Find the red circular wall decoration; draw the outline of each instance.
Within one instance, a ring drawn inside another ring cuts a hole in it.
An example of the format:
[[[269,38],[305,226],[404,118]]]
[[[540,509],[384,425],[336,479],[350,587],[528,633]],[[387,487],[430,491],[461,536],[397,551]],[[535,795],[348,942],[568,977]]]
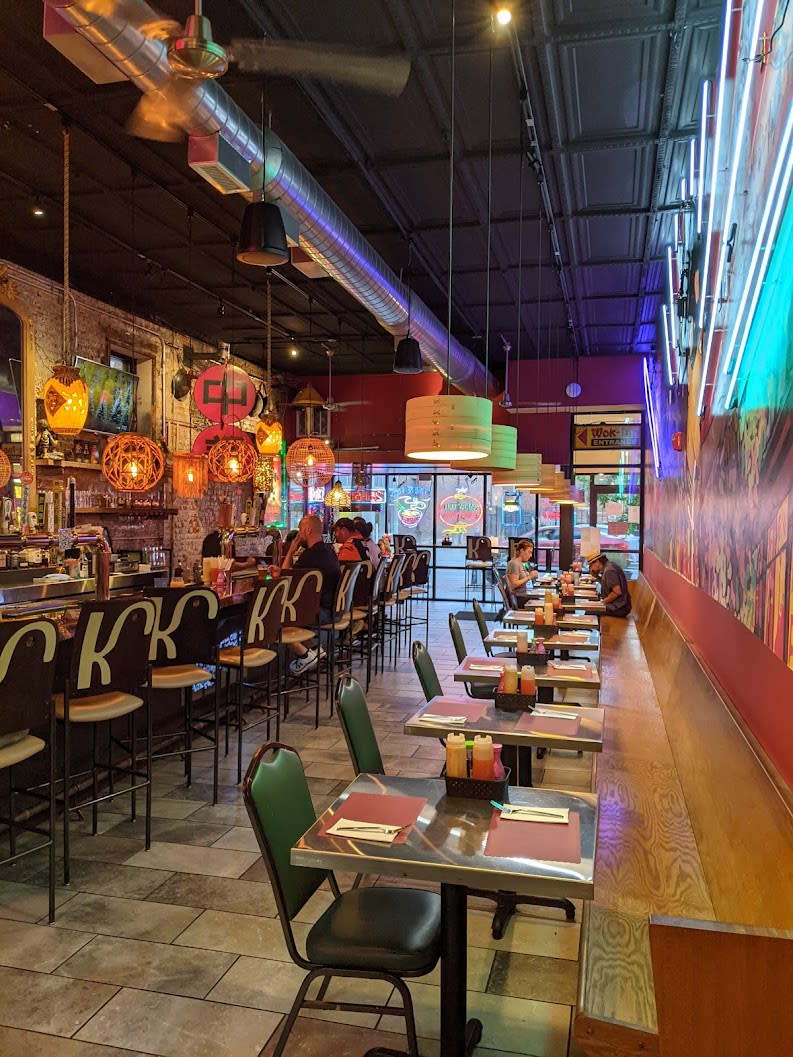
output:
[[[253,407],[257,395],[255,387],[246,372],[239,368],[229,365],[215,364],[203,371],[194,382],[193,396],[197,407],[212,422],[223,423],[236,422],[246,417]]]

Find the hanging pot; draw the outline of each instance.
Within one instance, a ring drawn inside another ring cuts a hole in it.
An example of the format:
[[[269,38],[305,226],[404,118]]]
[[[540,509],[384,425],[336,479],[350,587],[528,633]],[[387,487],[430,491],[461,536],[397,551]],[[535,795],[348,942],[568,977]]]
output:
[[[185,399],[190,394],[193,377],[192,373],[185,368],[182,364],[171,379],[171,391],[174,399],[180,401]]]
[[[253,418],[259,418],[263,412],[266,405],[266,396],[261,387],[257,391],[253,406],[250,411],[248,417]]]

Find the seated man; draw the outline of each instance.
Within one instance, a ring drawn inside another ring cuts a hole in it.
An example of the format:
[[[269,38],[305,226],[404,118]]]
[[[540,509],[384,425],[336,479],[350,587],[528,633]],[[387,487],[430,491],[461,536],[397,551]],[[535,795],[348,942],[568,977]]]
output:
[[[605,612],[609,615],[625,617],[631,612],[632,605],[624,571],[620,566],[610,560],[604,552],[585,555],[591,573],[599,579],[601,584],[601,599],[605,604]]]
[[[355,562],[367,560],[368,556],[363,537],[350,518],[343,517],[338,519],[333,528],[334,539],[339,546],[337,551],[339,562],[348,561]]]
[[[536,569],[531,563],[534,549],[533,540],[519,540],[515,546],[515,556],[508,562],[506,570],[506,581],[508,589],[514,598],[517,607],[524,607],[528,602],[528,596],[527,585],[537,578],[538,574]]]
[[[338,559],[332,546],[323,540],[322,521],[317,515],[308,515],[300,521],[297,534],[292,542],[281,566],[270,566],[270,572],[275,577],[279,576],[282,570],[299,570],[318,569],[322,575],[322,586],[320,599],[319,624],[332,623],[335,594],[341,572]],[[316,666],[319,659],[325,656],[325,649],[319,645],[309,650],[303,644],[296,643],[289,647],[297,657],[290,665],[290,673],[297,676]]]

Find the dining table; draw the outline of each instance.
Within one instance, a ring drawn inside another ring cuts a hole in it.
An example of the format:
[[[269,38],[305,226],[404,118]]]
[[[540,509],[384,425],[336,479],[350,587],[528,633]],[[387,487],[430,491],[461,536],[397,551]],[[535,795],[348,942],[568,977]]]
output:
[[[599,626],[598,616],[591,614],[583,614],[572,611],[561,610],[555,614],[554,634],[556,627],[560,630],[598,630]],[[502,623],[506,626],[518,626],[535,627],[535,634],[542,634],[548,629],[548,625],[542,624],[535,624],[535,616],[533,608],[507,610],[502,619]]]
[[[546,651],[558,651],[566,653],[573,649],[583,653],[598,653],[600,649],[600,637],[598,632],[585,630],[579,631],[569,629],[560,631],[547,637],[543,637],[543,644]],[[503,628],[490,631],[483,641],[485,646],[492,647],[513,651],[517,649],[519,631],[513,628]],[[529,651],[532,651],[536,641],[529,639]]]
[[[591,661],[549,660],[545,667],[535,667],[535,679],[538,691],[537,699],[548,703],[550,699],[539,693],[543,690],[566,689],[572,686],[582,689],[599,691],[601,685],[600,674],[596,666]],[[488,686],[497,686],[508,660],[497,657],[468,655],[453,671],[453,681]]]
[[[509,803],[502,812],[488,801],[448,795],[444,779],[360,774],[291,849],[292,865],[339,871],[375,874],[441,884],[440,1057],[468,1057],[482,1038],[482,1022],[467,1019],[467,895],[469,888],[497,893],[505,890],[541,897],[592,899],[598,823],[598,796],[543,789],[509,789]],[[377,821],[377,797],[393,803],[396,798],[413,798],[415,820],[401,828],[397,837],[389,842],[326,833],[336,820],[345,818],[345,802],[357,795],[358,806],[365,801],[370,823]],[[522,817],[514,808],[529,809]]]

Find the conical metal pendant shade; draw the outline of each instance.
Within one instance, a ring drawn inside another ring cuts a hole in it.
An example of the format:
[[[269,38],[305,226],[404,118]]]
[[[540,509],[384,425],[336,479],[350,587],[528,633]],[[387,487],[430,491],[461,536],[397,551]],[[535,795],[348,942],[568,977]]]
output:
[[[288,262],[289,256],[283,219],[280,210],[275,204],[262,201],[248,203],[244,212],[236,256],[239,261],[252,265],[266,267],[281,265]]]
[[[393,372],[403,374],[414,374],[421,373],[423,368],[420,347],[415,338],[408,336],[401,339],[396,347],[393,365]]]

